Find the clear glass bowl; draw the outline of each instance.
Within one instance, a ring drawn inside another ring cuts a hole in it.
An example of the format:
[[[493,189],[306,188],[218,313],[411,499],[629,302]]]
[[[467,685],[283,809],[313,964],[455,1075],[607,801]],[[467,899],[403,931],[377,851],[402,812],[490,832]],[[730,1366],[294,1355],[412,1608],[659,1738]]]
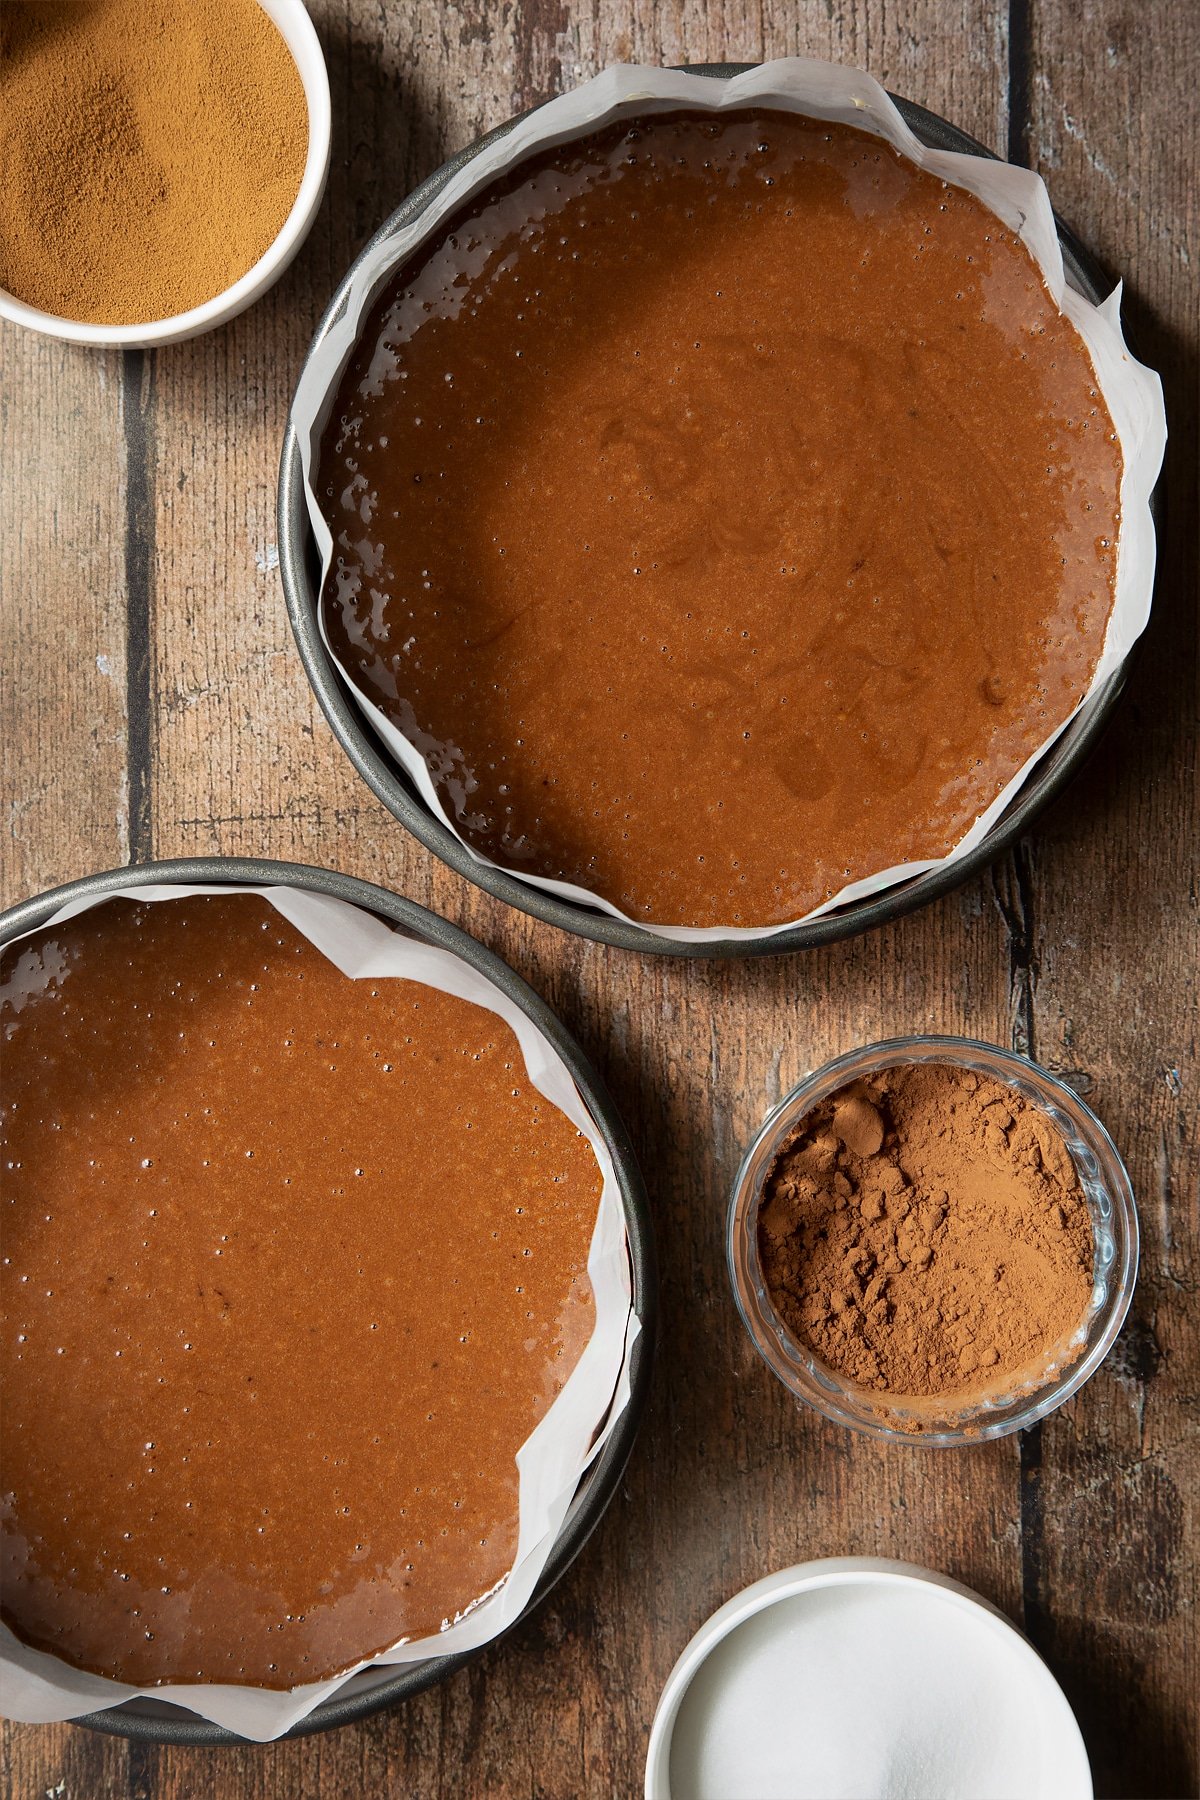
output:
[[[1059,1407],[1085,1383],[1109,1352],[1125,1318],[1137,1279],[1138,1221],[1129,1176],[1107,1130],[1073,1090],[1027,1058],[986,1043],[955,1037],[915,1036],[871,1044],[834,1059],[796,1086],[769,1114],[744,1159],[735,1182],[728,1219],[727,1254],[735,1298],[745,1326],[763,1359],[792,1393],[832,1421],[894,1441],[940,1446],[975,1443],[1026,1428]],[[760,1266],[757,1225],[764,1185],[781,1147],[806,1113],[845,1084],[896,1065],[917,1062],[943,1063],[970,1069],[1010,1087],[1039,1109],[1061,1135],[1077,1171],[1091,1217],[1094,1247],[1094,1287],[1090,1307],[1070,1356],[1050,1360],[1041,1379],[1008,1391],[994,1390],[968,1405],[894,1396],[858,1386],[835,1373],[795,1339],[773,1307]]]

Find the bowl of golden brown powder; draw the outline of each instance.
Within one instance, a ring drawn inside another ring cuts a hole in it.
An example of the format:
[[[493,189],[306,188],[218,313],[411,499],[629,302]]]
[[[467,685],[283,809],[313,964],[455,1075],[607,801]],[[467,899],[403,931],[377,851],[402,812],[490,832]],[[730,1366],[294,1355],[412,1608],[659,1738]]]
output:
[[[965,1038],[917,1037],[872,1045],[840,1057],[799,1084],[768,1117],[739,1171],[730,1211],[727,1249],[736,1302],[762,1358],[795,1395],[834,1421],[887,1437],[949,1446],[1004,1435],[1034,1423],[1072,1396],[1106,1357],[1124,1320],[1136,1279],[1139,1226],[1127,1172],[1104,1126],[1071,1088],[1023,1056]]]
[[[307,235],[323,195],[331,140],[328,78],[318,38],[301,0],[14,0],[0,9],[0,161],[5,177],[0,209],[0,317],[70,341],[96,346],[153,346],[192,337],[223,323],[250,305],[281,275]]]

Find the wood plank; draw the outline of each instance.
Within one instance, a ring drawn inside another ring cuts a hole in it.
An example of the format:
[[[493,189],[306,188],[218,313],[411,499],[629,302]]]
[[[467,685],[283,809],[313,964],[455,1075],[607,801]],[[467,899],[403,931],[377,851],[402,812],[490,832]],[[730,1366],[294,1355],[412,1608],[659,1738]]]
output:
[[[127,502],[125,465],[126,409],[137,411],[141,397],[126,384],[120,353],[82,351],[3,324],[0,331],[0,632],[5,648],[0,686],[0,779],[5,801],[4,849],[0,859],[0,904],[5,906],[90,871],[126,862],[130,843],[126,748],[128,682],[124,551]],[[71,1795],[125,1790],[127,1749],[66,1727],[5,1727],[0,1747],[0,1781],[8,1796],[41,1795],[62,1781]]]
[[[1194,881],[1197,846],[1197,344],[1200,195],[1195,149],[1200,132],[1196,85],[1196,14],[1165,4],[1136,13],[1118,0],[1090,6],[1085,33],[1054,6],[1034,6],[1031,19],[1028,147],[1059,208],[1114,273],[1127,275],[1127,318],[1141,353],[1164,376],[1172,436],[1164,494],[1166,526],[1154,619],[1123,705],[1099,756],[1038,833],[1035,1012],[1037,1051],[1048,1064],[1064,1068],[1104,1118],[1128,1162],[1142,1214],[1142,1280],[1118,1350],[1074,1404],[1043,1427],[1036,1516],[1045,1543],[1028,1562],[1035,1638],[1063,1677],[1097,1764],[1099,1794],[1174,1795],[1197,1791],[1197,1499],[1200,1494],[1200,1435],[1195,1432],[1200,1342],[1196,1300],[1200,1245],[1200,1065],[1197,1054],[1200,930]]]
[[[125,511],[122,361],[119,354],[87,352],[0,325],[0,502],[0,625],[6,650],[0,694],[0,769],[6,812],[0,903],[7,904],[99,866],[125,861],[128,842],[128,803],[125,762],[126,664],[123,548]]]

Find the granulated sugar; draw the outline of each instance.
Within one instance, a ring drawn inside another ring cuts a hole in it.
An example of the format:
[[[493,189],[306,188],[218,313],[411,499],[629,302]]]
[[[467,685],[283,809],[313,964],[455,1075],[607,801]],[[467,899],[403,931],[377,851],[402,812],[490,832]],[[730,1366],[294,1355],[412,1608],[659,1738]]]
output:
[[[984,1609],[930,1583],[881,1580],[822,1587],[783,1598],[752,1615],[715,1646],[688,1687],[674,1726],[670,1770],[672,1800],[1018,1800],[1070,1800],[1091,1788],[1079,1785],[1087,1770],[1068,1707],[1045,1669],[1006,1624]]]

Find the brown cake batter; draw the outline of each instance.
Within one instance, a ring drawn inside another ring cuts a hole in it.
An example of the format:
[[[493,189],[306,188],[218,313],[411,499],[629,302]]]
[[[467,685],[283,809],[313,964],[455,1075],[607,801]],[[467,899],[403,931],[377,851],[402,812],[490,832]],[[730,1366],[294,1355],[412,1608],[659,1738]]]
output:
[[[28,1642],[76,1665],[134,1683],[224,1681],[285,1688],[329,1675],[405,1637],[434,1632],[503,1579],[517,1547],[517,1451],[553,1400],[590,1334],[594,1312],[586,1265],[602,1179],[590,1144],[530,1083],[516,1038],[494,1013],[412,981],[349,981],[262,899],[230,895],[146,904],[115,900],[4,952],[0,1004],[3,1039],[3,1618]]]
[[[776,112],[663,116],[608,130],[529,160],[472,201],[389,286],[368,320],[335,404],[315,486],[336,543],[322,608],[333,647],[363,689],[425,756],[446,809],[472,844],[504,865],[586,885],[637,918],[665,924],[760,926],[798,918],[856,877],[947,852],[1086,690],[1111,612],[1121,457],[1083,342],[1055,307],[1028,252],[976,198],[922,172],[873,136]]]

